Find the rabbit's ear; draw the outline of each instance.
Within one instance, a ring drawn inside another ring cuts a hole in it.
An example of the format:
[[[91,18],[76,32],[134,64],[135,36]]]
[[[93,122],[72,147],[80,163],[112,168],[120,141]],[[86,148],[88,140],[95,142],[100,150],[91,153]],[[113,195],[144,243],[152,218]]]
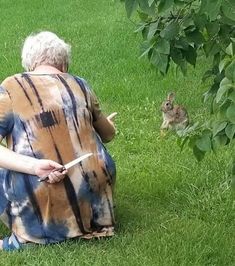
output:
[[[175,94],[176,93],[172,92],[168,94],[167,99],[168,101],[173,102],[175,98]]]

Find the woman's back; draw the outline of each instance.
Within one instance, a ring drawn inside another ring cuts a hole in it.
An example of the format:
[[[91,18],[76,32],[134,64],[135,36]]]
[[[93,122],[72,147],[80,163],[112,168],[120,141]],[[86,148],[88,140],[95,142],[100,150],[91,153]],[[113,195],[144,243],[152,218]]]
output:
[[[66,178],[61,183],[51,184],[44,182],[39,182],[36,177],[12,171],[4,170],[0,181],[4,183],[6,198],[2,203],[6,213],[10,211],[13,215],[13,219],[5,221],[16,234],[29,241],[41,243],[51,243],[78,236],[90,237],[98,235],[112,234],[112,227],[114,223],[112,195],[112,188],[115,176],[115,165],[100,140],[92,124],[98,120],[101,114],[96,98],[83,79],[65,73],[61,74],[36,74],[24,73],[15,75],[5,80],[2,85],[5,92],[8,114],[5,119],[8,147],[18,153],[35,157],[50,159],[65,164],[86,153],[92,151],[93,155],[69,170]]]

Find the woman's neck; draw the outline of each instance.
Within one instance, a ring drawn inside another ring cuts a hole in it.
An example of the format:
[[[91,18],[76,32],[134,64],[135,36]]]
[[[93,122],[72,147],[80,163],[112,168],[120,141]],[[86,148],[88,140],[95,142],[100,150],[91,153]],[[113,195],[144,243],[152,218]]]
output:
[[[48,65],[40,65],[38,66],[32,71],[28,73],[43,74],[58,74],[65,73],[61,71],[55,67]]]

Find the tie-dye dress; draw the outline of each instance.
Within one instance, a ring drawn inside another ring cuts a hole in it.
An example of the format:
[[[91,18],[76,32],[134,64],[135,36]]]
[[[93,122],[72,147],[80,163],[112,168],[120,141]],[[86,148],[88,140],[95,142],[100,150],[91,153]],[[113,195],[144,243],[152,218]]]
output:
[[[7,78],[0,87],[0,135],[6,139],[8,148],[17,153],[37,158],[51,159],[60,163],[65,164],[86,153],[93,152],[92,156],[70,169],[63,181],[53,184],[46,182],[39,182],[37,176],[12,171],[5,169],[0,169],[0,218],[10,229],[13,233],[26,241],[44,244],[58,242],[71,238],[78,237],[91,238],[95,236],[104,236],[113,234],[114,219],[112,194],[115,181],[115,165],[94,129],[93,125],[102,115],[96,98],[83,79],[69,74],[35,74],[23,73]]]

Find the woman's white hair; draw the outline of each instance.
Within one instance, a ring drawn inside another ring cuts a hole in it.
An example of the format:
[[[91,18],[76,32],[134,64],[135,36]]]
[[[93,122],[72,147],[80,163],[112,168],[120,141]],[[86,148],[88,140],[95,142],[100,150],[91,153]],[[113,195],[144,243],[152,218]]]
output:
[[[63,71],[67,71],[70,61],[71,46],[66,43],[55,34],[47,31],[43,31],[36,34],[32,34],[27,37],[23,45],[21,57],[22,59],[22,65],[26,71],[32,71],[38,66],[43,64],[53,66]]]

